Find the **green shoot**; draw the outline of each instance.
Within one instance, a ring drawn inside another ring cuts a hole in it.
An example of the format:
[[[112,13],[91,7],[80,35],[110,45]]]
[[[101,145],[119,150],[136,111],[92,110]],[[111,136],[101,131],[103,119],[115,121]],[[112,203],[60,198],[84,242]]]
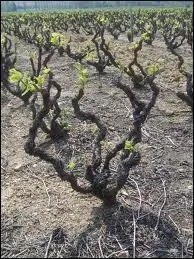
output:
[[[9,82],[12,83],[18,83],[22,78],[23,77],[21,72],[17,71],[15,68],[13,68],[9,70],[9,74],[10,74],[9,78]]]
[[[62,34],[58,33],[53,33],[52,32],[50,41],[54,46],[58,47],[62,47],[65,43],[65,38]]]
[[[3,34],[1,36],[1,45],[4,45],[6,42],[6,36],[7,35]]]
[[[42,73],[38,76],[31,79],[30,75],[26,73],[22,73],[14,68],[13,68],[9,70],[9,82],[12,83],[17,83],[21,89],[22,91],[22,95],[24,95],[28,92],[32,92],[32,93],[39,89],[41,89],[47,76],[48,76],[50,69],[46,68],[43,69]]]
[[[108,18],[107,18],[103,15],[98,15],[97,20],[99,22],[102,24],[107,24],[108,22]]]
[[[125,143],[124,150],[128,151],[129,152],[135,152],[136,150],[135,144],[131,141],[126,140]]]
[[[156,75],[160,70],[160,68],[159,64],[150,64],[152,65],[148,66],[147,71],[148,74],[152,76]]]
[[[88,70],[84,68],[83,67],[81,64],[82,63],[76,62],[75,66],[77,70],[79,78],[79,84],[81,88],[84,88],[86,84],[88,81]]]
[[[96,54],[93,52],[88,53],[90,52],[88,52],[85,58],[86,60],[90,61],[94,61],[96,57]]]
[[[130,47],[129,45],[129,50],[135,51],[138,47],[139,46],[138,42],[132,42]]]
[[[35,58],[36,54],[35,50],[34,52],[30,51],[27,51],[27,49],[24,53],[25,55],[33,59]]]
[[[41,44],[45,43],[44,42],[44,39],[42,35],[40,34],[38,34],[36,38],[37,42]]]
[[[124,72],[124,67],[125,67],[121,62],[121,60],[118,60],[117,63],[117,65],[120,71],[123,72]]]
[[[72,170],[76,167],[76,163],[72,161],[71,160],[67,166],[68,169]]]
[[[97,133],[99,130],[99,128],[95,125],[93,126],[92,126],[89,128],[90,130],[93,135]]]
[[[148,32],[146,32],[141,35],[141,38],[145,41],[151,40],[150,39],[150,32],[146,31]]]

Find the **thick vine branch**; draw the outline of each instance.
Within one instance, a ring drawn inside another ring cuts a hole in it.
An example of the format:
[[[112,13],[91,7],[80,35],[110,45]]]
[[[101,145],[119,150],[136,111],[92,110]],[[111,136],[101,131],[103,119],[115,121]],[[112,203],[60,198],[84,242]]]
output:
[[[35,144],[35,140],[37,136],[37,132],[39,127],[40,129],[43,120],[48,114],[51,108],[52,104],[51,100],[50,99],[50,90],[52,85],[51,81],[50,81],[46,89],[42,89],[41,94],[42,94],[43,102],[43,106],[41,110],[37,113],[32,125],[29,130],[29,136],[24,147],[26,153],[30,155],[32,155],[52,164],[57,172],[59,177],[62,179],[60,180],[68,181],[71,185],[72,188],[76,191],[83,193],[90,193],[91,191],[91,186],[83,186],[78,183],[78,179],[74,176],[72,172],[68,173],[69,172],[65,172],[65,162],[61,159],[49,154],[49,153],[45,151]]]
[[[96,124],[99,129],[99,131],[95,139],[92,153],[93,153],[92,159],[92,163],[91,168],[93,172],[95,172],[97,168],[101,165],[102,161],[101,152],[101,141],[105,138],[107,131],[107,129],[100,120],[97,116],[92,113],[88,112],[84,112],[80,109],[79,104],[80,99],[83,97],[84,93],[84,89],[80,87],[78,95],[73,98],[72,101],[72,105],[74,109],[74,112],[77,118],[84,121],[86,120],[90,120],[92,122]]]
[[[174,48],[170,48],[171,53],[178,57],[179,62],[178,63],[178,68],[179,72],[185,76],[187,81],[186,84],[186,89],[187,95],[181,92],[178,92],[177,95],[180,99],[187,103],[188,106],[192,106],[191,107],[193,111],[193,75],[190,73],[184,70],[182,67],[184,63],[184,60],[182,56],[178,53],[177,52]]]

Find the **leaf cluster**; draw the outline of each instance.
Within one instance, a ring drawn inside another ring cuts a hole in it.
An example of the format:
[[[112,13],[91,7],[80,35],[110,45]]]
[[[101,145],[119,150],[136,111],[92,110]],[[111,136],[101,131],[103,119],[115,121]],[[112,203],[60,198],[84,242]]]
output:
[[[79,79],[79,84],[81,88],[84,88],[88,81],[88,75],[89,77],[88,72],[89,71],[80,64],[82,63],[77,62],[76,61],[75,67],[78,73]]]
[[[18,84],[20,88],[22,91],[22,96],[29,92],[33,92],[32,93],[41,89],[44,83],[46,78],[47,78],[50,71],[50,69],[46,68],[44,68],[42,72],[39,76],[35,76],[33,79],[28,73],[23,73],[19,71],[14,68],[13,68],[9,70],[9,82]]]

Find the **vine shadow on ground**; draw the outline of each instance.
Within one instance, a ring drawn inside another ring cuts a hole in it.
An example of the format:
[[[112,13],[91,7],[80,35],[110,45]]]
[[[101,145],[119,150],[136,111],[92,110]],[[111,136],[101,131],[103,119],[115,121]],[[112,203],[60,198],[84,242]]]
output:
[[[93,223],[87,227],[87,229],[76,238],[76,248],[71,256],[82,257],[80,258],[87,257],[94,258],[103,257],[108,258],[113,257],[117,258],[121,257],[132,258],[136,257],[141,258],[187,258],[183,245],[179,239],[177,230],[166,221],[161,218],[158,223],[158,216],[151,213],[142,212],[140,217],[136,220],[138,211],[119,203],[115,207],[109,208],[102,206],[98,208],[94,208],[93,213],[94,214]],[[155,229],[157,224],[157,229]]]
[[[162,218],[158,221],[158,216],[150,212],[141,211],[141,215],[136,221],[138,212],[137,210],[119,203],[113,207],[106,207],[102,205],[99,207],[93,209],[93,218],[91,222],[85,230],[76,236],[71,236],[62,227],[58,227],[53,230],[50,236],[46,236],[25,241],[18,237],[13,243],[12,237],[8,237],[6,243],[9,242],[11,251],[7,251],[7,246],[1,250],[2,258],[7,258],[7,254],[12,254],[12,257],[22,253],[21,257],[24,258],[192,258],[192,255],[187,253],[186,249],[181,240],[175,228]],[[16,237],[16,233],[7,229],[7,222],[4,231],[7,238],[7,233]],[[157,223],[158,222],[158,228],[155,230]]]

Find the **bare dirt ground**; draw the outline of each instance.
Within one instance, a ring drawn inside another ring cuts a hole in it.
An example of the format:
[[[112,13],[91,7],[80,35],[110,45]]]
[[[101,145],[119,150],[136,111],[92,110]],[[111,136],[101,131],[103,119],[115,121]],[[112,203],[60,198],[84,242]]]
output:
[[[1,183],[1,258],[45,258],[91,257],[166,258],[192,258],[193,238],[192,205],[193,195],[192,175],[193,163],[193,129],[192,114],[189,107],[176,96],[176,92],[180,90],[185,91],[185,78],[177,71],[177,59],[166,50],[166,46],[161,39],[156,39],[151,47],[145,44],[139,58],[142,65],[158,62],[163,69],[162,73],[158,75],[156,81],[161,90],[156,104],[143,127],[143,140],[139,147],[142,157],[140,164],[131,170],[129,179],[125,187],[118,195],[118,205],[110,209],[103,207],[101,201],[94,197],[79,194],[72,190],[69,185],[58,178],[53,167],[37,158],[31,157],[26,154],[23,147],[27,138],[29,127],[31,123],[31,113],[28,107],[23,106],[22,102],[9,94],[2,92],[1,99]],[[82,109],[95,112],[108,127],[108,135],[103,147],[103,153],[124,136],[131,124],[131,106],[126,96],[112,84],[112,80],[119,74],[114,68],[109,67],[100,79],[93,68],[89,68],[89,81],[85,91],[85,95],[81,102]],[[54,73],[56,81],[61,84],[63,89],[60,101],[61,107],[69,108],[68,121],[71,127],[71,134],[66,142],[53,143],[48,141],[45,147],[68,160],[73,157],[77,165],[77,173],[84,173],[84,165],[86,160],[90,159],[92,144],[95,134],[92,130],[93,124],[81,122],[75,118],[71,105],[71,98],[78,92],[76,72],[74,66],[74,61],[67,57],[60,57],[56,53],[49,65]],[[28,58],[24,55],[24,51],[35,48],[21,42],[18,47],[18,58],[17,67],[24,71],[30,69]],[[130,60],[130,54],[126,50],[128,44],[127,39],[121,36],[118,41],[111,44],[117,44],[122,61]],[[192,56],[188,45],[184,44],[180,49],[185,59],[185,68],[192,70]],[[134,89],[143,100],[149,97],[149,88]],[[113,162],[112,169],[117,166]]]

